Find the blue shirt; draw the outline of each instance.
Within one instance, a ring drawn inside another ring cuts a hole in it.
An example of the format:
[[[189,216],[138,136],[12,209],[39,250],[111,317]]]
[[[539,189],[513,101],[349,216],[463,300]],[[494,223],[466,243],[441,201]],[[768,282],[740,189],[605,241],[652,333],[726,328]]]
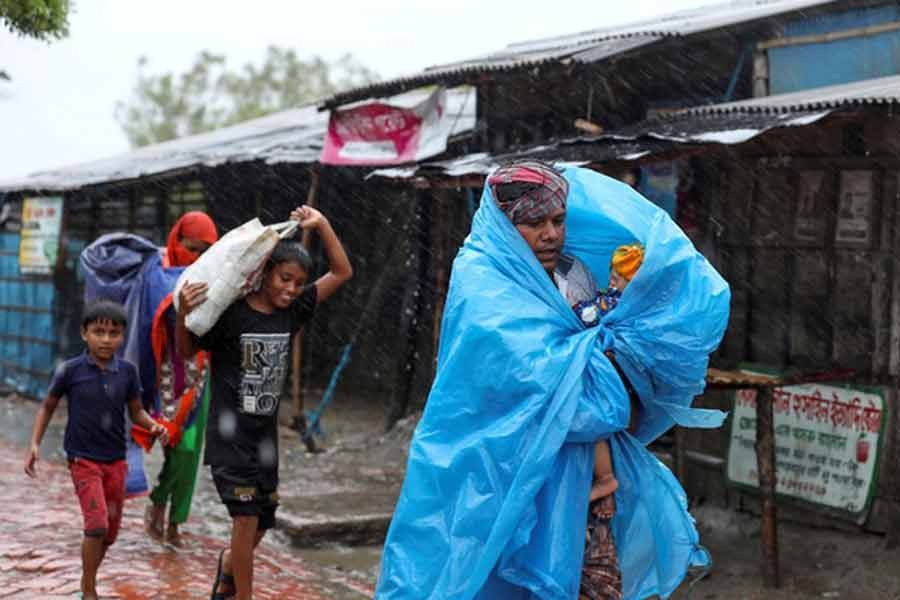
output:
[[[142,392],[136,367],[130,362],[114,357],[105,368],[101,368],[86,352],[65,362],[56,369],[47,394],[60,398],[66,396],[68,405],[68,420],[65,431],[64,448],[69,459],[82,458],[103,462],[110,462],[125,459],[126,451],[125,410],[130,399],[140,398]]]

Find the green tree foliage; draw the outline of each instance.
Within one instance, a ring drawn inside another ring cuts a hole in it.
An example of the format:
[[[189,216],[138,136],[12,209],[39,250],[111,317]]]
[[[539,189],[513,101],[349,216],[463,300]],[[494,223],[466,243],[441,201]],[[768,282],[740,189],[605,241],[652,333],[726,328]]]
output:
[[[63,38],[68,35],[68,16],[70,8],[70,0],[0,0],[0,26],[4,27],[13,33],[46,41]],[[0,69],[0,81],[9,81],[11,78],[5,70]]]
[[[378,76],[348,55],[330,63],[317,56],[303,61],[293,50],[270,46],[261,67],[249,63],[237,71],[229,70],[224,55],[204,51],[198,55],[192,67],[185,73],[147,74],[147,58],[142,58],[138,64],[138,75],[131,100],[117,104],[116,117],[133,146],[141,146],[211,130],[311,102],[348,88],[374,82]]]
[[[68,35],[68,17],[70,6],[69,0],[0,0],[0,23],[13,33],[46,41],[63,38]]]

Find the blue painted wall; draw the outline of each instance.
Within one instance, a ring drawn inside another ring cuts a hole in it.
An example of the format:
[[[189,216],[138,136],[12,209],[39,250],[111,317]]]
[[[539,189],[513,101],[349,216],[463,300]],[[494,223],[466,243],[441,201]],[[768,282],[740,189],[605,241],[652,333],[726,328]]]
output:
[[[55,293],[52,278],[23,278],[19,272],[18,255],[20,235],[3,231],[0,235],[0,384],[26,394],[40,397],[44,394],[55,364],[57,343],[54,319],[54,297]]]
[[[900,74],[900,30],[875,35],[858,37],[824,43],[769,49],[770,94],[784,93],[819,87]],[[892,5],[883,7],[852,11],[796,21],[786,27],[785,36],[790,37],[828,33],[900,21],[900,6]]]

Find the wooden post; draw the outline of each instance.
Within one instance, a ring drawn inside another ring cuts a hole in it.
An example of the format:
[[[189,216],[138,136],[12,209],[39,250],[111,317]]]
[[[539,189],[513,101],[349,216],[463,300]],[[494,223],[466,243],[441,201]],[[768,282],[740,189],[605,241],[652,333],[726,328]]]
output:
[[[757,49],[753,57],[753,97],[763,97],[768,95],[769,91],[769,71],[768,56],[766,50]]]
[[[433,253],[435,286],[434,299],[433,347],[432,377],[436,366],[441,328],[441,321],[445,304],[447,291],[446,256],[445,252],[447,235],[446,231],[449,226],[449,214],[450,210],[447,204],[446,191],[437,189],[434,193],[433,200],[435,213],[432,220],[433,242]]]
[[[897,391],[900,386],[900,268],[892,260],[892,286],[889,337],[890,335],[888,372],[893,383],[892,389],[888,391],[889,406],[896,408],[890,411],[890,431],[895,433],[900,432],[900,417],[897,413],[896,407],[900,406],[900,396]],[[886,549],[893,550],[900,546],[900,478],[895,477],[889,511],[890,516],[886,538]],[[885,192],[884,204],[895,211],[900,204],[900,174],[891,171],[892,184],[891,195]],[[893,227],[888,233],[891,245],[887,247],[890,253],[896,253],[900,248],[900,220],[893,220]],[[900,441],[895,438],[893,444],[893,456],[900,458]],[[893,464],[897,464],[895,457]]]
[[[301,381],[302,361],[302,354],[303,346],[302,342],[303,328],[294,335],[292,342],[292,357],[291,396],[295,421],[303,422],[303,401]],[[310,171],[310,185],[307,198],[306,205],[314,208],[316,204],[317,193],[319,184],[319,172],[314,166]],[[310,231],[305,229],[302,233],[302,244],[309,250],[310,238]]]
[[[900,270],[895,261],[891,261],[892,269],[892,285],[890,314],[889,345],[888,374],[893,377],[895,382],[900,374]],[[884,203],[894,211],[900,209],[900,173],[891,172],[890,176],[892,180],[892,193],[891,197],[885,196]],[[900,248],[900,218],[894,224],[892,229],[887,232],[890,237],[890,245],[886,247],[889,255],[895,256]]]
[[[683,487],[686,487],[686,430],[682,427],[676,425],[674,428],[674,447],[673,454],[675,475]]]
[[[900,482],[895,475],[888,491],[888,521],[886,535],[886,550],[893,550],[900,547]],[[892,451],[886,455],[891,465],[896,465],[900,459],[900,441],[895,438],[892,443],[884,448]],[[900,415],[896,409],[889,412],[888,429],[896,434],[900,429]],[[896,407],[900,399],[895,382],[893,388],[887,391],[885,402],[892,407]]]
[[[314,167],[310,169],[310,185],[307,198],[306,205],[312,208],[316,208],[317,195],[319,184],[319,171]],[[302,244],[309,250],[310,238],[310,231],[305,229],[302,233]]]
[[[777,523],[775,492],[776,484],[774,420],[773,413],[773,388],[768,386],[758,387],[756,411],[757,418],[756,439],[755,445],[761,504],[761,524],[762,568],[764,585],[768,588],[776,588],[780,586],[779,577]]]
[[[421,321],[423,302],[423,285],[427,280],[431,242],[431,199],[426,192],[416,190],[412,195],[413,208],[412,213],[412,227],[403,248],[408,252],[405,263],[410,274],[406,276],[400,310],[399,335],[404,336],[398,351],[399,364],[397,371],[397,380],[391,395],[385,416],[385,431],[389,431],[397,421],[406,415],[416,373],[418,330],[416,323]]]

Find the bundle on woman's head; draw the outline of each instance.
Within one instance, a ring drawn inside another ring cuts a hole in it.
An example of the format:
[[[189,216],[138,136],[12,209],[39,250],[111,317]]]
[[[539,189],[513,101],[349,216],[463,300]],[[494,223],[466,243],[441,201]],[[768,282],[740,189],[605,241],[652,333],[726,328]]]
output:
[[[566,198],[568,194],[568,183],[560,171],[549,164],[536,160],[523,160],[501,167],[487,178],[487,182],[491,189],[497,205],[507,216],[513,224],[517,224],[541,220],[553,211],[566,208]]]

